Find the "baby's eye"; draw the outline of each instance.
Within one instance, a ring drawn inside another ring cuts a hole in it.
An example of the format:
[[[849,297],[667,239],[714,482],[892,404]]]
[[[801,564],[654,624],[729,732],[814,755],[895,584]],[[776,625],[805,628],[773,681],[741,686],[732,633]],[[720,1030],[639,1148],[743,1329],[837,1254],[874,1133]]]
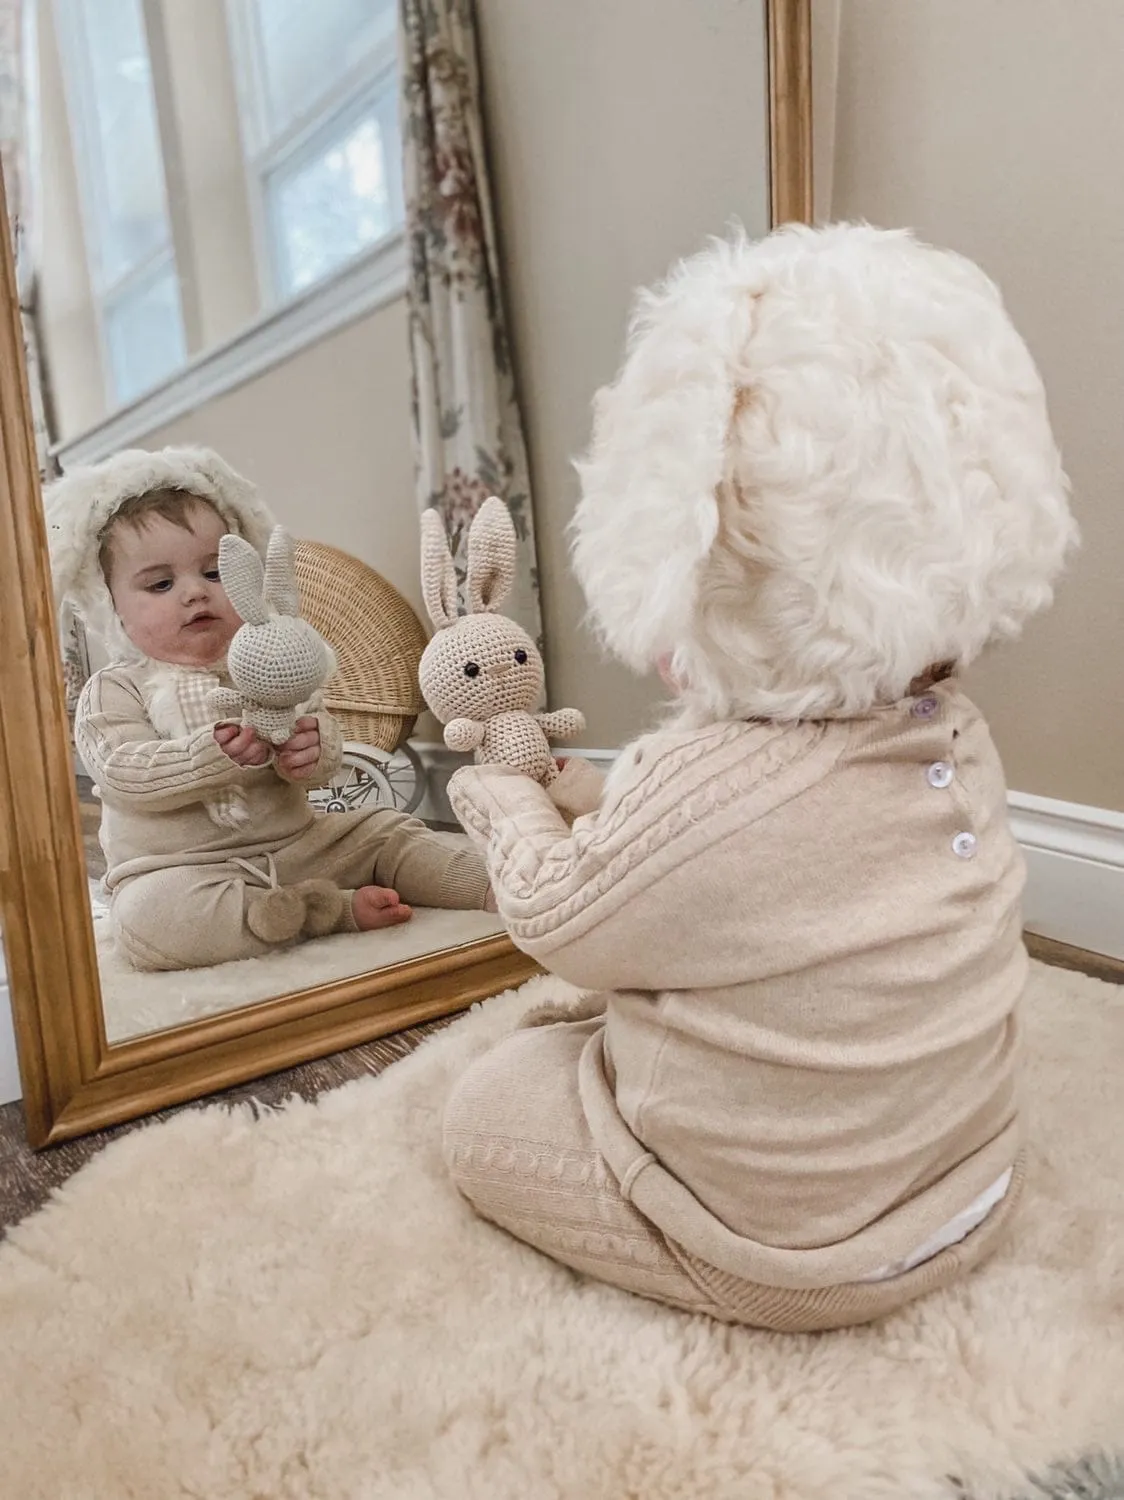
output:
[[[207,580],[214,582],[218,582],[220,579],[219,569],[217,567],[205,570],[204,575]]]
[[[470,661],[464,665],[464,675],[469,678],[474,678],[478,676],[480,672],[480,668],[477,663]]]
[[[528,655],[525,649],[519,648],[515,650],[514,657],[516,663],[520,665],[526,664],[528,660]]]
[[[145,591],[157,594],[161,594],[167,592],[171,587],[172,583],[171,579],[163,579],[150,584]]]

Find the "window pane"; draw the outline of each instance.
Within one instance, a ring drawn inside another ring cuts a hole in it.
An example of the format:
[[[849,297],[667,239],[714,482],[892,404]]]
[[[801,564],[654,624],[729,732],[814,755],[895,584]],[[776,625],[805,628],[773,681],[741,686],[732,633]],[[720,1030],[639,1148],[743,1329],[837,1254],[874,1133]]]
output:
[[[394,34],[396,23],[396,0],[302,0],[256,0],[255,6],[270,138],[334,87],[382,41]]]
[[[115,397],[120,404],[132,400],[177,370],[187,360],[177,280],[174,265],[165,261],[151,274],[134,284],[104,308],[104,327]]]
[[[308,287],[391,232],[401,220],[400,153],[394,110],[372,108],[367,115],[342,127],[336,140],[323,144],[314,156],[280,168],[266,180],[277,265],[277,292],[282,298]]]
[[[165,244],[168,234],[162,162],[148,54],[139,0],[71,0],[78,13],[74,49],[85,53],[84,79],[77,80],[84,98],[87,140],[78,144],[85,163],[89,199],[97,241],[95,274],[101,287],[107,286]]]

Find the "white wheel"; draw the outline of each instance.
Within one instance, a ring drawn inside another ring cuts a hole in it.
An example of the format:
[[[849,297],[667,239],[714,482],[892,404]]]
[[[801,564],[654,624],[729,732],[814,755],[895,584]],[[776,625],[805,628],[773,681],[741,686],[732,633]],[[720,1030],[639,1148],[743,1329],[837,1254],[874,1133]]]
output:
[[[340,770],[330,783],[309,793],[309,801],[323,812],[343,812],[382,806],[406,813],[413,813],[421,803],[425,790],[425,772],[417,754],[408,743],[392,754],[364,745],[347,742],[343,748],[343,763]]]

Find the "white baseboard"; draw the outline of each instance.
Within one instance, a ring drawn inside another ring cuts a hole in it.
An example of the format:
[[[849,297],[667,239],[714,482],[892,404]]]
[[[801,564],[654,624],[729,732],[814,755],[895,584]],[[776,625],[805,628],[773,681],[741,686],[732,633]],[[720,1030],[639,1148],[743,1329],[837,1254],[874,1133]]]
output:
[[[1124,813],[1013,792],[1010,799],[1012,827],[1026,855],[1029,872],[1024,914],[1027,928],[1038,935],[1117,959],[1124,959]]]
[[[1124,959],[1124,813],[1015,792],[1010,797],[1012,827],[1027,857],[1028,881],[1025,904],[1027,930],[1094,953]],[[454,821],[445,790],[451,774],[472,758],[451,752],[439,744],[417,745],[427,769],[428,793],[420,815],[444,822]],[[606,771],[616,754],[607,750],[571,750],[567,747],[565,753],[584,756]]]

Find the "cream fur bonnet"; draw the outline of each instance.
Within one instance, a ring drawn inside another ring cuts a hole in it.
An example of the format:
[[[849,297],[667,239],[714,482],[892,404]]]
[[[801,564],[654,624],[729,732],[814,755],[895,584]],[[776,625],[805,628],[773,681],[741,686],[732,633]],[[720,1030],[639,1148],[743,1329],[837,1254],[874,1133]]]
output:
[[[158,489],[181,489],[212,503],[231,530],[245,537],[264,558],[275,519],[252,485],[209,449],[198,447],[167,447],[156,452],[128,449],[101,463],[75,468],[44,491],[44,504],[56,607],[70,606],[91,633],[101,638],[114,655],[136,655],[122,630],[99,564],[99,536],[125,501]]]
[[[905,695],[912,680],[932,665],[972,662],[991,641],[1013,638],[1027,619],[1050,604],[1054,581],[1077,536],[1039,374],[992,281],[965,257],[925,245],[910,234],[854,223],[817,228],[788,227],[755,242],[735,236],[680,264],[663,284],[639,298],[622,372],[596,399],[593,440],[581,469],[582,493],[573,528],[574,565],[602,639],[614,654],[641,673],[665,656],[683,689],[682,712],[705,719],[855,716]]]

